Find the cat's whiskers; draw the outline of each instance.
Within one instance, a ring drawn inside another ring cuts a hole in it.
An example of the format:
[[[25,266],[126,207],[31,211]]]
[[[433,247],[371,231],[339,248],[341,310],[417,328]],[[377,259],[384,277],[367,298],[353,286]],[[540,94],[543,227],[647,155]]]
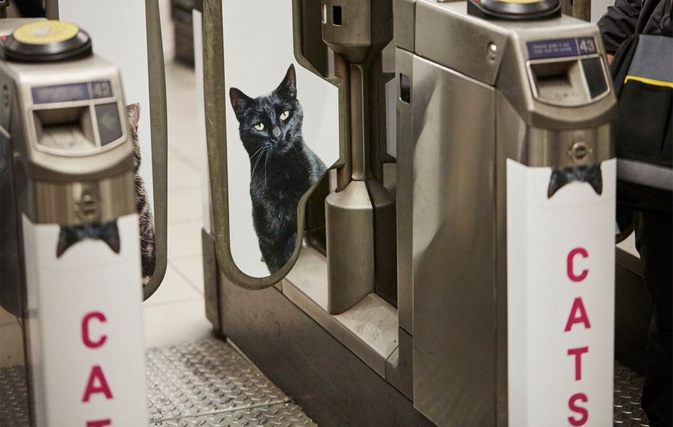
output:
[[[268,155],[266,155],[264,167],[265,177],[265,187],[267,187],[267,169]],[[268,151],[267,152],[268,154]]]
[[[268,152],[268,148],[270,147],[264,146],[263,145],[261,153],[258,157],[253,167],[251,174],[251,176],[254,176],[254,173],[259,162],[264,154]]]
[[[255,159],[253,158],[261,152],[259,151],[261,151],[266,147],[264,146],[260,147],[250,158],[251,161]]]

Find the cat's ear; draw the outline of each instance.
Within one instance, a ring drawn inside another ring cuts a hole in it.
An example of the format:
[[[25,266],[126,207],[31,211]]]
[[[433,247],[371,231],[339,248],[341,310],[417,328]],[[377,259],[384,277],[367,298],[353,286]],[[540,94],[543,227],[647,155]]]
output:
[[[297,94],[296,85],[296,74],[294,64],[291,64],[289,67],[283,80],[279,86],[276,90],[281,96],[290,98],[295,99]]]
[[[230,92],[230,98],[233,109],[238,120],[241,121],[241,115],[246,108],[251,98],[246,95],[242,92],[236,88],[231,87]]]
[[[118,228],[116,221],[113,221],[108,223],[101,226],[100,239],[104,241],[108,246],[116,254],[120,253],[121,246],[119,233]]]
[[[138,127],[139,120],[140,114],[140,103],[129,104],[126,108],[127,115],[130,127],[135,131]]]
[[[77,235],[68,227],[61,227],[57,246],[56,253],[57,258],[60,258],[65,252],[69,248],[74,244],[78,242]]]
[[[548,192],[547,196],[549,200],[555,193],[568,183],[568,180],[565,173],[560,169],[554,169],[551,176],[548,188]]]
[[[593,165],[589,171],[588,182],[595,191],[598,196],[602,195],[603,187],[602,174],[600,166]]]

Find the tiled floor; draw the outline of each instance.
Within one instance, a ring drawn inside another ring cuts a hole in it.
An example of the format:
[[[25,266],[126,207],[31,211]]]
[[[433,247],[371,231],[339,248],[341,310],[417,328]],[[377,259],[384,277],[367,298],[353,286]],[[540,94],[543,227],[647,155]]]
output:
[[[205,317],[201,247],[202,210],[201,183],[201,150],[195,137],[196,115],[195,77],[193,69],[175,62],[168,62],[166,68],[169,161],[168,170],[168,264],[165,278],[157,292],[143,304],[146,348],[193,341],[209,335],[211,327]]]

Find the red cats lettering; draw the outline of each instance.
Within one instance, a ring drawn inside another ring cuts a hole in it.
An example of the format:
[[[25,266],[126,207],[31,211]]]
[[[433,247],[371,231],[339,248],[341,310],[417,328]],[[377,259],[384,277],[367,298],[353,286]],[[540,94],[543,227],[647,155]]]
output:
[[[112,391],[109,386],[102,368],[98,365],[94,365],[91,370],[84,392],[82,400],[83,403],[88,403],[93,396],[100,395],[107,400],[113,399]],[[83,317],[81,324],[81,336],[84,346],[91,350],[101,349],[107,341],[107,335],[101,334],[95,337],[91,335],[91,327],[93,322],[104,324],[107,322],[106,316],[100,312],[90,312]],[[87,421],[86,427],[103,427],[112,426],[112,419],[103,419],[101,420],[95,420]]]
[[[564,330],[565,333],[572,333],[573,327],[588,329],[592,328],[591,327],[588,314],[581,297],[576,297],[571,306]],[[568,407],[574,415],[568,417],[569,425],[576,427],[585,425],[589,418],[589,412],[584,406],[580,406],[578,403],[587,403],[588,401],[586,394],[577,392],[568,399]],[[575,263],[578,258],[585,259],[589,259],[589,254],[587,250],[583,248],[574,248],[568,254],[566,268],[568,278],[574,283],[580,283],[584,281],[589,274],[589,269],[584,269],[580,270],[576,267]],[[589,346],[567,349],[567,356],[575,358],[574,380],[577,381],[582,381],[582,356],[589,352]]]

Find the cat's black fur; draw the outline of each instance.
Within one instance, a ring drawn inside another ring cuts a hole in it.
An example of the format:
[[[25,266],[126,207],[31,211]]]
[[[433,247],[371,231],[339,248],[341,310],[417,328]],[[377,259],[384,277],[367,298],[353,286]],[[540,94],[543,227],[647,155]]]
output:
[[[154,271],[156,263],[154,223],[143,180],[139,172],[141,161],[140,147],[137,132],[140,110],[140,104],[127,105],[127,115],[134,148],[134,175],[136,211],[139,216],[140,240],[141,252],[142,286],[147,285]],[[102,240],[117,254],[120,250],[120,239],[116,220],[102,224],[91,224],[79,226],[65,226],[61,227],[57,249],[57,258],[61,256],[68,248],[85,239]]]
[[[602,176],[600,165],[593,165],[591,166],[582,166],[558,169],[553,169],[548,188],[548,198],[550,198],[565,185],[575,181],[587,183],[591,186],[598,195],[602,194],[603,187]]]
[[[239,124],[239,132],[242,143],[249,156],[251,172],[250,193],[252,201],[253,221],[263,258],[270,272],[274,272],[281,268],[290,258],[295,247],[297,226],[297,207],[300,199],[306,192],[322,175],[326,170],[324,163],[304,142],[302,133],[303,111],[297,96],[295,66],[290,65],[284,79],[276,89],[268,95],[252,98],[235,88],[231,88],[230,97],[232,106]],[[290,115],[284,120],[280,118],[286,111]],[[263,124],[263,129],[256,129],[259,124]]]

